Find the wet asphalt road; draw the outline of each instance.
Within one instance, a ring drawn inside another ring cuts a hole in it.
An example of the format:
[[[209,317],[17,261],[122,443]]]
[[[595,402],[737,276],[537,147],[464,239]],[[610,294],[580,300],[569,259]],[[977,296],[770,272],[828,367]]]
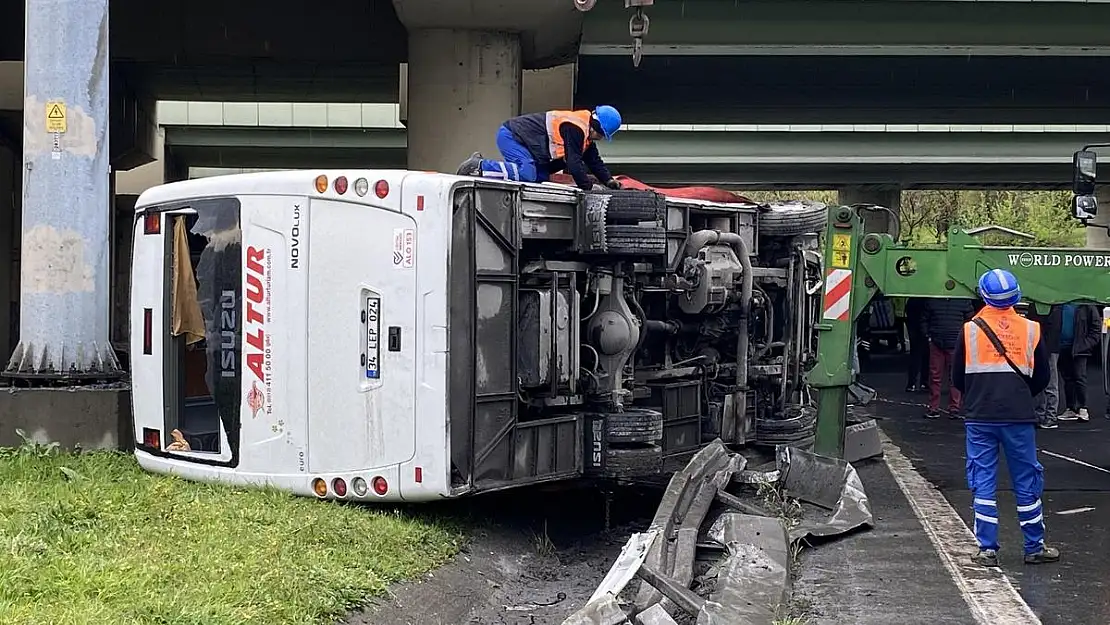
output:
[[[1093,365],[1089,373],[1089,409],[1092,417],[1089,423],[1061,422],[1058,430],[1038,430],[1038,445],[1045,474],[1044,506],[1048,541],[1062,551],[1062,562],[1053,565],[1027,566],[1021,562],[1021,538],[1008,473],[1000,473],[998,498],[1001,520],[1002,565],[1025,600],[1046,625],[1069,624],[1110,625],[1110,473],[1047,454],[1053,452],[1110,471],[1110,419],[1104,418],[1106,403],[1102,390],[1101,370]],[[964,438],[962,422],[945,418],[930,421],[924,418],[927,395],[905,393],[905,374],[898,355],[880,355],[864,368],[864,381],[879,390],[881,400],[867,411],[879,417],[881,427],[921,474],[941,491],[970,527],[972,515],[971,498],[964,473]]]

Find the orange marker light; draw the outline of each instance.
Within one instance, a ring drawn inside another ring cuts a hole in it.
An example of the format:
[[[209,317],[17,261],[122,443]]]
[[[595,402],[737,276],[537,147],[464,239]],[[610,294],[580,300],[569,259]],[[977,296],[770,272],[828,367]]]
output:
[[[327,485],[325,481],[321,478],[317,478],[312,481],[313,489],[314,493],[319,497],[325,497],[327,494]]]
[[[327,190],[328,186],[328,180],[327,176],[320,174],[315,180],[315,187],[318,193],[323,193]]]

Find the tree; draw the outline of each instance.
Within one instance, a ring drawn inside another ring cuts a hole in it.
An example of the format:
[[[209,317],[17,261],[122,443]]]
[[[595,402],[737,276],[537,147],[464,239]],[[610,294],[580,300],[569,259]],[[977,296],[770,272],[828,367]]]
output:
[[[898,239],[912,245],[933,245],[945,242],[949,228],[956,226],[967,229],[991,225],[1001,226],[1029,234],[1034,238],[1016,240],[1012,237],[986,232],[981,238],[985,244],[1003,244],[1036,247],[1082,247],[1085,243],[1085,228],[1070,216],[1070,193],[1057,191],[961,190],[913,190],[902,192]],[[756,201],[802,197],[832,205],[837,203],[837,192],[823,190],[796,192],[742,192],[744,196]]]

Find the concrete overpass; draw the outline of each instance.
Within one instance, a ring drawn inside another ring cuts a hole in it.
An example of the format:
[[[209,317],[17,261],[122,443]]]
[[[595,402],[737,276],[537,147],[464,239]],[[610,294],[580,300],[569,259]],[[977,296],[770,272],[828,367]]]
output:
[[[20,344],[9,372],[21,378],[82,376],[99,367],[118,374],[106,345],[110,253],[103,233],[109,230],[112,172],[133,168],[154,159],[159,142],[153,119],[154,102],[162,99],[330,102],[403,101],[407,126],[403,145],[408,166],[419,169],[450,169],[473,148],[493,153],[493,127],[521,110],[523,70],[560,66],[580,57],[575,102],[585,106],[607,101],[622,107],[629,122],[781,125],[874,124],[1020,124],[1099,123],[1107,120],[1110,5],[1100,2],[951,2],[939,0],[689,0],[652,6],[647,59],[638,70],[630,67],[626,11],[613,0],[584,15],[567,0],[390,0],[334,0],[325,6],[289,1],[111,2],[107,0],[21,0],[0,8],[0,63],[27,63],[7,73],[27,76],[16,102],[28,115],[8,114],[0,187],[20,189],[21,213],[0,225],[0,241],[20,239]],[[851,174],[874,180],[883,158],[892,172],[924,168],[940,148],[919,136],[884,139],[854,131],[699,131],[686,135],[671,149],[717,178],[773,179],[777,147],[789,144],[818,160],[793,164],[816,179],[845,180]],[[1034,132],[1016,132],[1009,148],[980,130],[952,142],[966,158],[1024,157],[1054,152],[1072,137],[1028,139]],[[672,164],[648,160],[664,150],[628,132],[629,167],[642,167],[643,178],[662,177]],[[78,271],[54,276],[49,253],[59,248]],[[927,184],[929,176],[892,174],[885,184]],[[848,150],[872,150],[854,162],[834,160]],[[189,151],[171,131],[169,151]],[[49,115],[60,102],[69,114]]]
[[[614,169],[653,184],[672,185],[706,184],[737,188],[823,189],[881,185],[905,189],[966,187],[975,188],[1070,188],[1071,154],[1085,143],[1110,140],[1110,125],[1017,125],[863,124],[790,125],[782,124],[629,124],[613,142],[602,146],[603,154]],[[198,168],[405,167],[408,135],[396,105],[338,105],[162,102],[158,118],[164,129],[166,161],[176,168]]]

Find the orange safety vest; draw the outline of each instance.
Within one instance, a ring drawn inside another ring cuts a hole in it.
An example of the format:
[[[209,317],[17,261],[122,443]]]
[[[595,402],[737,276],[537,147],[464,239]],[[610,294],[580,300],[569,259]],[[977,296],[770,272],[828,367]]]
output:
[[[974,317],[983,319],[992,330],[1005,348],[1010,359],[1026,376],[1032,376],[1034,364],[1034,350],[1040,338],[1040,326],[1037,322],[1024,318],[1011,309],[1003,310],[985,307]],[[965,374],[985,373],[1013,373],[1013,370],[1002,355],[997,351],[985,333],[973,322],[967,322],[964,326],[963,338],[965,351]]]
[[[549,143],[549,155],[552,160],[565,159],[566,152],[560,132],[560,128],[563,123],[570,123],[580,128],[584,136],[582,149],[584,153],[591,143],[589,138],[592,113],[588,110],[578,111],[571,111],[553,110],[546,113],[545,119]]]

